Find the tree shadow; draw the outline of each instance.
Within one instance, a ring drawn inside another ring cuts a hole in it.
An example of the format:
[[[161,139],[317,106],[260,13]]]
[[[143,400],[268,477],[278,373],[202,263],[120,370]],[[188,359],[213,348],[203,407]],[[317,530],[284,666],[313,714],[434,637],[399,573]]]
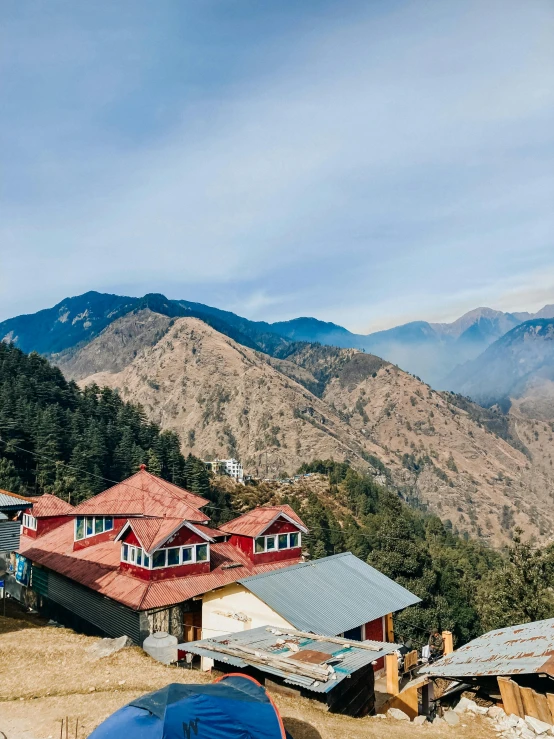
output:
[[[313,726],[303,721],[293,718],[283,717],[283,723],[288,734],[293,739],[322,739],[321,735]]]

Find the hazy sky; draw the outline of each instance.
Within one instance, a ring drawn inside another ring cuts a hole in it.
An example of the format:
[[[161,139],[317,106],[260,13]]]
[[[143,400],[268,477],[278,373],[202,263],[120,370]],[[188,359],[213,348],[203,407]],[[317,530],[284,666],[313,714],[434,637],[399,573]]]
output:
[[[252,318],[274,320],[311,314],[361,332],[417,318],[443,321],[481,304],[502,309],[532,309],[554,300],[554,3],[550,0],[333,0],[99,0],[81,2],[4,0],[0,7],[1,182],[0,201],[0,319],[36,310],[90,289],[136,295],[153,292],[205,302]]]

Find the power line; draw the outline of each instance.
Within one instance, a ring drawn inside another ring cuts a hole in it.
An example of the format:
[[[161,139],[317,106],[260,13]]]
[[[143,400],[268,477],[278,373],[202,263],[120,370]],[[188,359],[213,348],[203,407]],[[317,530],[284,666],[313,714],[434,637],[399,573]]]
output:
[[[116,485],[122,485],[143,493],[142,489],[125,481],[117,481],[75,466],[69,464],[45,454],[26,449],[10,442],[9,447],[31,455],[38,458],[43,458],[65,467],[106,482]],[[344,529],[335,529],[315,525],[311,525],[310,530],[316,529],[322,531],[326,531],[330,533],[340,534],[344,535]],[[219,507],[209,502],[201,507],[204,508],[210,508],[221,511],[230,510],[225,508]],[[358,529],[357,528],[354,535],[370,538],[373,536]],[[404,540],[403,537],[386,537],[389,539],[397,541]],[[8,443],[0,437],[0,441],[8,448]],[[486,548],[502,551],[500,548],[490,546]],[[191,492],[191,495],[201,496]],[[310,537],[310,534],[305,535]]]

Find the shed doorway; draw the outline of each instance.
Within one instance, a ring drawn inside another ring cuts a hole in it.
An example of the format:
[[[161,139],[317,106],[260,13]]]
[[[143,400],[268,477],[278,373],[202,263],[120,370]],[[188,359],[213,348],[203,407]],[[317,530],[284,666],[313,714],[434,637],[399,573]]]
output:
[[[196,611],[194,612],[184,613],[183,622],[184,627],[183,631],[184,643],[200,640],[202,637],[202,611]]]

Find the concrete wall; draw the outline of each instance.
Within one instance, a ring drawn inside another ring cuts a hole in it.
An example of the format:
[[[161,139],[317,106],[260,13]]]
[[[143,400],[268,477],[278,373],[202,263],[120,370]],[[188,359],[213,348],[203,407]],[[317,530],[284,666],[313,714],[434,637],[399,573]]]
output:
[[[240,584],[234,583],[204,595],[202,606],[202,639],[268,625],[279,627],[290,628],[292,625]],[[202,669],[207,670],[213,666],[213,661],[202,657]]]

